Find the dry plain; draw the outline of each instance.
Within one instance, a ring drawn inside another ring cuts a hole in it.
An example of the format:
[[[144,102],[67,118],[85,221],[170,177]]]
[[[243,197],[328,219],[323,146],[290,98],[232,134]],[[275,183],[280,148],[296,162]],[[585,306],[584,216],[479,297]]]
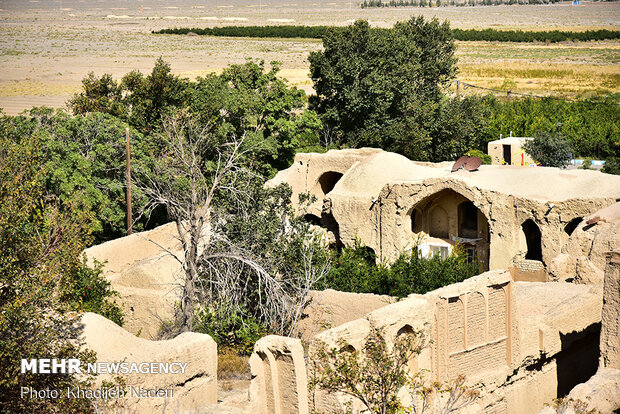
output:
[[[248,58],[280,62],[282,76],[308,93],[312,93],[312,83],[308,76],[308,53],[321,49],[321,41],[305,39],[263,39],[165,35],[152,35],[150,31],[166,27],[206,27],[230,25],[304,24],[309,25],[346,25],[359,18],[368,19],[373,25],[386,27],[415,15],[450,21],[452,27],[539,30],[620,29],[620,2],[585,2],[578,6],[562,3],[551,5],[360,9],[356,2],[300,2],[241,0],[230,2],[214,2],[159,0],[127,1],[42,0],[18,1],[1,0],[0,6],[0,107],[8,114],[15,114],[34,105],[62,107],[68,98],[80,88],[81,79],[91,71],[98,75],[111,72],[117,78],[134,69],[149,72],[156,58],[161,56],[172,65],[173,72],[191,78],[220,70],[230,64],[243,62]],[[554,44],[534,43],[457,42],[459,79],[479,86],[545,95],[568,96],[620,93],[620,41],[569,42]],[[469,88],[465,93],[477,92]]]

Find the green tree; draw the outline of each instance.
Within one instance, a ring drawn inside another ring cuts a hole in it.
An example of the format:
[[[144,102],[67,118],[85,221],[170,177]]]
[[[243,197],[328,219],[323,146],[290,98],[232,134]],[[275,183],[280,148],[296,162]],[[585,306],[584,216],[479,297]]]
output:
[[[39,144],[36,155],[44,167],[45,173],[43,179],[47,192],[55,195],[63,202],[74,200],[82,211],[92,211],[90,230],[100,239],[105,240],[126,234],[125,139],[125,130],[127,124],[108,114],[96,113],[84,115],[71,116],[61,111],[54,111],[49,108],[33,108],[27,116],[10,117],[6,116],[0,118],[0,125],[4,134],[14,142],[18,142],[25,136],[36,137]],[[155,149],[153,144],[137,131],[131,128],[130,137],[133,167],[147,168],[152,162]],[[137,211],[147,200],[139,189],[135,189],[132,194],[133,203]],[[142,229],[146,223],[146,219],[136,220],[135,229]]]
[[[289,86],[286,81],[278,77],[279,68],[276,62],[272,62],[271,69],[266,70],[263,60],[257,63],[250,61],[242,65],[232,65],[218,75],[214,74],[201,78],[191,85],[191,98],[190,109],[202,125],[213,126],[214,131],[224,139],[232,134],[238,136],[245,135],[246,144],[260,147],[260,151],[254,152],[251,158],[246,160],[250,168],[268,176],[273,175],[278,170],[289,166],[298,148],[318,144],[317,132],[321,125],[314,111],[305,110],[306,102],[305,93],[298,88]]]
[[[331,393],[342,393],[357,399],[366,407],[368,412],[375,414],[387,414],[404,413],[421,414],[425,413],[446,414],[458,411],[474,402],[479,396],[479,392],[464,385],[466,377],[460,376],[447,384],[426,381],[422,372],[411,372],[409,366],[411,359],[419,355],[426,344],[421,332],[411,332],[401,333],[389,344],[383,329],[372,325],[361,350],[356,349],[341,338],[332,348],[319,341],[311,352],[313,365],[311,373],[310,388],[314,390],[319,388]],[[398,396],[399,391],[407,385],[411,395],[411,405],[404,407]]]
[[[338,341],[337,347],[329,347],[325,344],[319,344],[313,354],[316,373],[310,386],[314,388],[319,387],[331,393],[340,392],[360,400],[372,414],[394,414],[401,411],[403,407],[397,396],[398,391],[408,383],[410,375],[408,365],[411,358],[420,353],[423,348],[423,344],[418,333],[414,335],[401,335],[394,341],[394,345],[390,348],[387,344],[384,332],[379,328],[371,326],[370,332],[367,336],[362,350],[356,350],[343,340]]]
[[[20,372],[20,360],[38,358],[78,358],[90,362],[94,361],[94,355],[82,349],[71,340],[77,339],[79,331],[68,311],[85,310],[84,302],[79,299],[69,305],[64,301],[64,297],[76,295],[70,290],[72,282],[83,278],[85,267],[79,256],[89,241],[90,212],[81,211],[73,200],[62,201],[47,192],[44,184],[45,170],[41,168],[42,161],[37,154],[40,143],[35,136],[27,136],[17,142],[0,133],[0,411],[8,412],[90,412],[92,408],[89,400],[64,398],[55,399],[20,397],[21,387],[60,389],[87,384],[87,379],[80,379],[64,374],[39,375]],[[88,310],[100,312],[102,307],[114,308],[107,300],[111,292],[103,285],[98,293],[90,297]],[[90,280],[102,284],[98,274]]]
[[[323,40],[324,51],[310,53],[310,68],[316,96],[310,98],[310,108],[316,110],[325,126],[334,130],[338,136],[340,144],[352,146],[373,146],[395,151],[415,159],[437,159],[431,150],[439,137],[436,125],[441,118],[442,89],[452,80],[456,72],[454,52],[455,48],[448,22],[440,23],[435,19],[428,21],[419,16],[406,22],[397,23],[392,29],[381,29],[371,28],[367,21],[360,20],[345,28],[328,29]]]
[[[554,167],[564,167],[571,161],[573,152],[570,143],[558,132],[552,132],[542,131],[537,133],[533,139],[524,143],[523,147],[526,152],[531,155],[534,160],[543,166]]]
[[[174,109],[187,106],[188,98],[188,81],[172,74],[170,65],[160,57],[156,61],[152,71],[149,75],[145,76],[139,71],[135,70],[125,75],[120,82],[115,82],[108,73],[97,79],[92,72],[83,81],[83,90],[67,102],[74,114],[84,114],[94,112],[104,112],[121,118],[143,133],[159,129],[164,115],[170,115]]]

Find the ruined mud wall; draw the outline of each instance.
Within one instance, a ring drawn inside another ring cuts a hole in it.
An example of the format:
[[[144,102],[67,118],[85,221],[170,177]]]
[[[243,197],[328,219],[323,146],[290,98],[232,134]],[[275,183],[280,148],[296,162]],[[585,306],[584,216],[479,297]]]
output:
[[[153,341],[137,337],[102,316],[86,312],[82,317],[80,327],[82,331],[81,339],[85,348],[96,352],[98,362],[158,363],[181,363],[186,364],[181,372],[154,374],[150,375],[135,373],[125,375],[111,374],[102,374],[95,377],[95,384],[100,385],[105,381],[114,383],[117,377],[122,377],[126,388],[126,398],[119,399],[120,406],[115,406],[119,412],[136,412],[140,413],[161,412],[176,412],[201,411],[205,407],[217,403],[217,345],[209,335],[190,332],[183,333],[171,340]],[[139,390],[152,390],[156,388],[167,392],[155,398],[140,398]]]
[[[608,261],[605,272],[602,320],[601,345],[601,367],[609,368],[620,369],[620,249],[608,253]]]
[[[603,284],[607,253],[620,248],[620,203],[615,203],[610,206],[586,216],[576,227],[562,248],[561,254],[554,258],[548,267],[549,276],[553,280],[572,280],[578,283],[593,284]]]
[[[374,218],[372,222],[378,223],[374,237],[366,242],[375,242],[371,245],[381,259],[392,261],[403,251],[411,248],[415,242],[415,236],[411,228],[411,213],[414,207],[425,199],[443,190],[451,189],[472,202],[487,219],[489,226],[490,239],[489,268],[494,269],[508,268],[516,262],[525,259],[527,244],[521,225],[529,219],[535,223],[541,234],[542,261],[546,263],[559,254],[564,237],[564,227],[575,218],[583,217],[616,201],[611,198],[603,198],[586,200],[574,199],[552,203],[523,198],[469,186],[464,181],[453,178],[433,178],[422,182],[389,184],[384,187],[379,196],[380,201],[373,206]],[[350,221],[340,223],[341,231],[346,224],[359,225]]]
[[[250,358],[250,364],[252,377],[249,396],[252,413],[259,414],[305,414],[309,413],[308,398],[308,384],[303,349],[300,340],[291,338],[271,335],[261,338],[255,345],[254,351]]]
[[[85,253],[92,267],[96,261],[103,263],[103,274],[110,283],[113,289],[119,293],[119,302],[124,314],[124,328],[134,334],[139,334],[144,338],[154,339],[157,335],[161,322],[172,317],[175,303],[179,297],[179,289],[182,272],[181,262],[183,254],[180,244],[176,237],[178,233],[173,222],[152,230],[136,233],[86,249]]]

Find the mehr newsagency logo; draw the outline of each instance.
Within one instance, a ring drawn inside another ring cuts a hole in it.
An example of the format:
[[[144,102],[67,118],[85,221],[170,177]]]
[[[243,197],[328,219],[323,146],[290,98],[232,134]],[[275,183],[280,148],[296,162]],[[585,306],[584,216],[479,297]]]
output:
[[[184,374],[188,364],[180,362],[96,362],[83,364],[78,358],[58,359],[21,359],[21,373],[40,374],[65,374],[116,375],[139,374],[147,375],[158,374]],[[37,390],[31,387],[21,387],[21,398],[29,398],[47,399],[68,398],[108,399],[119,398],[173,398],[173,388],[144,388],[137,386],[130,386],[125,389],[120,386],[93,388],[79,387],[70,387],[63,390],[45,388]]]

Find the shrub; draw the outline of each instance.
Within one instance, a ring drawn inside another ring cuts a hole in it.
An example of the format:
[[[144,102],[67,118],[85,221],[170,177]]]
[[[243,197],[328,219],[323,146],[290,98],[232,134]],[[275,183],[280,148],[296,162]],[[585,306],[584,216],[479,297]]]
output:
[[[313,368],[309,385],[312,391],[320,387],[330,393],[343,393],[360,400],[372,414],[387,414],[407,412],[414,413],[450,413],[461,409],[469,405],[479,397],[479,392],[464,385],[465,377],[461,375],[446,385],[436,382],[428,384],[421,372],[410,372],[408,363],[414,355],[419,355],[426,344],[419,331],[399,336],[393,340],[393,346],[388,346],[383,330],[372,325],[362,350],[356,350],[343,339],[339,340],[336,347],[329,347],[324,343],[319,343],[312,354]],[[405,384],[409,389],[412,403],[411,407],[404,407],[397,395]]]
[[[244,355],[251,355],[255,342],[268,333],[264,325],[252,317],[234,312],[229,312],[225,308],[210,309],[206,307],[197,311],[194,331],[209,334],[218,345],[234,349],[237,354]]]
[[[620,158],[618,157],[609,157],[611,158],[606,159],[603,167],[601,171],[605,173],[610,174],[620,175]]]
[[[571,145],[563,136],[558,133],[552,133],[545,131],[541,131],[531,140],[524,143],[523,148],[536,162],[543,166],[552,167],[565,167],[570,161],[573,153]]]
[[[411,358],[421,352],[423,345],[418,335],[399,335],[391,349],[387,346],[384,334],[381,329],[372,326],[362,351],[351,350],[351,346],[342,339],[338,343],[338,347],[329,348],[324,344],[319,345],[312,358],[315,362],[316,373],[310,384],[312,388],[320,387],[330,392],[341,392],[359,399],[371,413],[389,414],[399,412],[403,407],[397,396],[399,389],[408,383],[409,376],[408,363]]]
[[[375,264],[375,257],[371,250],[357,242],[353,248],[345,248],[333,258],[331,270],[321,282],[319,288],[325,289],[330,288],[342,291],[360,293],[369,293],[405,297],[413,293],[423,294],[447,285],[462,281],[479,273],[480,263],[476,261],[469,263],[465,254],[459,247],[455,248],[452,255],[446,259],[442,259],[438,256],[428,259],[420,257],[416,246],[411,253],[404,253],[393,263],[389,267],[383,264]]]
[[[489,165],[493,162],[491,156],[479,150],[474,149],[469,151],[465,154],[469,157],[477,157],[481,159],[483,164],[485,165]]]
[[[84,264],[80,265],[75,272],[66,275],[62,282],[64,294],[61,298],[71,310],[97,313],[111,320],[120,326],[123,324],[123,312],[114,301],[110,302],[110,298],[115,297],[118,293],[110,288],[110,283],[103,276],[103,264],[96,262],[93,269]],[[83,261],[87,259],[84,256]]]

